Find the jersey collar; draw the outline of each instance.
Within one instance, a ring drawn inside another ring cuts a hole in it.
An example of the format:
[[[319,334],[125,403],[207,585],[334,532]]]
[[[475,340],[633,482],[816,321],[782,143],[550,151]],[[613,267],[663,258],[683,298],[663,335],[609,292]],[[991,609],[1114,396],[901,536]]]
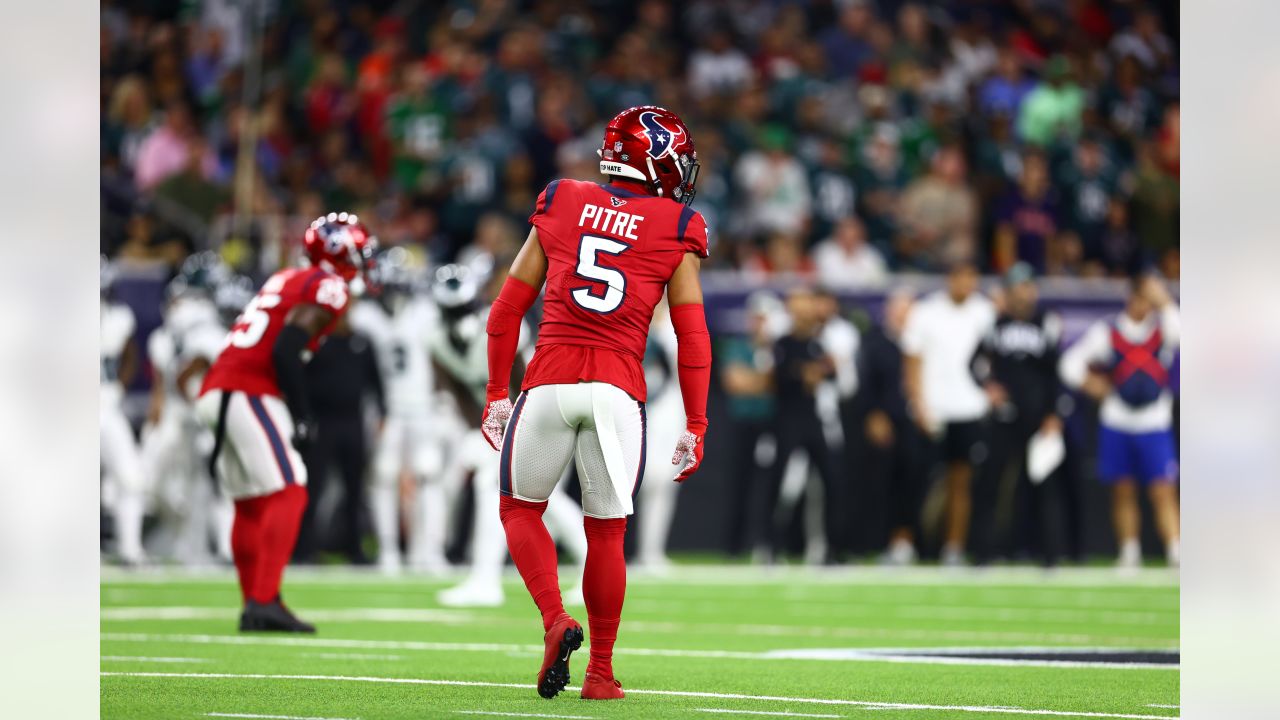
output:
[[[643,198],[652,196],[641,194],[615,184],[608,184],[602,183],[598,185],[606,191],[616,196],[630,198]]]

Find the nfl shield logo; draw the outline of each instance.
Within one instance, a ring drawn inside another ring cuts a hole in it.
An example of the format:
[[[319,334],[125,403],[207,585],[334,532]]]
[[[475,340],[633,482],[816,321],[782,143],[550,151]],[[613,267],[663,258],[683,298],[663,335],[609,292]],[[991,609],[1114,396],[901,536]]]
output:
[[[610,200],[613,207],[620,207],[626,204],[626,201],[614,196],[610,198]]]

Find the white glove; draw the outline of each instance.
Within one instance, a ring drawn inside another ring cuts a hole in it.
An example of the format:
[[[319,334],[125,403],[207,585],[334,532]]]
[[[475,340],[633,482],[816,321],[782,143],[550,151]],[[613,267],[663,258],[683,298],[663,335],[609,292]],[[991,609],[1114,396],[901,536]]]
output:
[[[682,435],[677,444],[672,459],[672,464],[678,466],[683,464],[684,466],[674,480],[679,483],[687,479],[697,470],[701,463],[703,452],[703,437],[687,429]]]
[[[506,426],[513,413],[513,406],[510,400],[506,398],[490,401],[483,412],[482,419],[482,432],[493,449],[500,451]]]

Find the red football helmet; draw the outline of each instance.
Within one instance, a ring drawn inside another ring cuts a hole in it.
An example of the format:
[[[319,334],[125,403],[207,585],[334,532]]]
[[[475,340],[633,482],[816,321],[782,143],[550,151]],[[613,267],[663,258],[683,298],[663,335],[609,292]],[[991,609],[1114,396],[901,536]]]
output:
[[[314,220],[304,234],[304,250],[311,264],[337,274],[350,282],[371,269],[377,242],[355,215],[344,212],[336,213],[332,212]]]
[[[657,106],[639,106],[622,111],[609,122],[606,128],[602,147],[598,151],[601,161],[599,166],[602,173],[640,181],[651,188],[656,196],[670,198],[687,205],[693,200],[699,165],[693,141],[686,126],[675,113]]]

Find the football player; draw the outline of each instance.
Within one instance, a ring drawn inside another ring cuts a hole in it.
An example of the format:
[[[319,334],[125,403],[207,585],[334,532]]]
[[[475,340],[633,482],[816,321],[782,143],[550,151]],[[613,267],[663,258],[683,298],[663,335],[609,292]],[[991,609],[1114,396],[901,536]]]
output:
[[[471,568],[467,578],[460,585],[440,592],[438,599],[441,604],[452,607],[497,606],[504,601],[501,572],[506,555],[503,529],[499,518],[498,497],[500,467],[499,458],[490,451],[481,427],[481,416],[486,403],[487,369],[487,336],[484,330],[488,311],[479,305],[480,272],[476,266],[450,265],[438,269],[431,294],[441,311],[442,321],[431,334],[431,354],[440,371],[436,374],[461,416],[467,430],[452,452],[446,488],[461,487],[464,473],[472,472],[475,503],[472,527]],[[550,500],[550,514],[553,533],[577,560],[585,561],[586,545],[580,508],[561,489]],[[577,587],[568,593],[569,597],[581,597],[581,588]],[[522,323],[518,334],[528,336],[527,327]],[[525,343],[521,339],[516,350],[522,350]]]
[[[642,511],[639,515],[639,535],[636,558],[639,564],[648,571],[662,573],[669,569],[670,562],[666,554],[666,545],[676,507],[676,496],[679,485],[669,482],[669,468],[666,462],[679,441],[685,422],[680,393],[675,376],[678,359],[677,339],[665,304],[660,304],[654,314],[643,364],[646,385],[650,399],[646,406],[648,425],[646,442],[645,477],[641,479],[638,497]]]
[[[210,463],[228,495],[235,501],[232,547],[244,604],[239,626],[242,631],[265,630],[314,633],[314,627],[294,616],[283,603],[279,590],[283,572],[293,551],[307,499],[306,471],[300,452],[312,439],[314,427],[305,382],[303,353],[315,350],[348,307],[349,293],[363,290],[362,275],[371,264],[376,242],[354,215],[333,212],[314,221],[304,234],[303,244],[308,266],[283,269],[270,277],[235,321],[223,349],[206,376],[196,408],[199,418],[214,429],[215,442]]]
[[[137,442],[123,409],[124,389],[137,367],[137,347],[133,338],[136,326],[135,316],[127,305],[112,300],[110,293],[115,271],[103,255],[100,260],[100,460],[110,484],[105,495],[112,499],[108,504],[112,507],[117,557],[127,565],[143,564],[142,528],[145,505],[146,479]]]
[[[401,512],[399,482],[402,470],[409,469],[417,486],[417,509],[411,523],[410,561],[417,567],[434,573],[448,568],[444,553],[445,500],[440,478],[442,455],[431,401],[435,382],[428,352],[428,334],[439,322],[438,311],[425,294],[425,280],[412,263],[412,256],[401,246],[382,251],[377,257],[378,295],[375,301],[360,301],[351,311],[351,326],[369,338],[374,348],[386,400],[386,416],[379,436],[372,468],[372,482],[369,492],[374,528],[378,541],[378,565],[383,572],[396,575],[401,569],[399,538]]]
[[[490,313],[487,323],[489,380],[483,426],[486,439],[501,452],[501,517],[512,557],[543,618],[545,651],[536,687],[543,697],[554,697],[569,681],[568,660],[584,639],[582,628],[564,609],[559,590],[555,547],[542,520],[547,500],[571,457],[576,460],[582,491],[588,546],[584,590],[590,633],[590,658],[580,696],[589,699],[618,699],[625,696],[610,664],[625,593],[624,534],[646,458],[645,380],[641,364],[653,312],[665,290],[678,343],[677,370],[687,421],[671,462],[681,466],[674,480],[683,481],[696,471],[702,460],[711,354],[697,270],[708,253],[706,221],[690,207],[699,166],[691,136],[677,115],[661,107],[643,106],[622,111],[606,125],[599,170],[611,178],[608,185],[564,179],[551,182],[540,195],[530,220],[533,226]],[[508,385],[522,318],[546,283],[546,294],[538,341],[514,406]]]
[[[215,297],[225,303],[227,290],[239,286],[228,269],[212,251],[193,255],[184,262],[179,274],[166,289],[167,300],[162,325],[149,336],[147,348],[154,375],[151,406],[143,432],[142,455],[148,477],[154,478],[165,518],[174,520],[174,556],[188,564],[206,561],[208,540],[214,539],[220,559],[230,562],[230,503],[219,497],[200,457],[207,457],[213,443],[208,429],[196,418],[193,406],[204,375],[221,349],[226,333]],[[239,308],[249,299],[240,294]]]

